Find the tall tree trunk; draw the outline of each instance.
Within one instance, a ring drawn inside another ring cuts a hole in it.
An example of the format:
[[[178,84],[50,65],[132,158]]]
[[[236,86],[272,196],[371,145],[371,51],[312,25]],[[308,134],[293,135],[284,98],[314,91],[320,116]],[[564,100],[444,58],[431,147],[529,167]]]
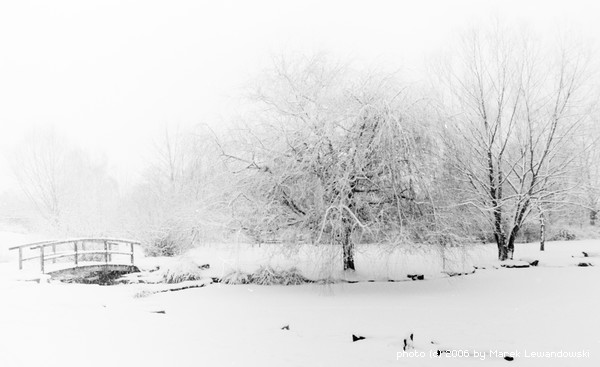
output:
[[[590,214],[589,217],[590,221],[590,225],[594,226],[596,223],[597,216],[598,214],[598,210],[592,210],[594,209],[590,210]]]
[[[494,201],[495,208],[494,211],[494,237],[497,244],[498,250],[498,260],[503,261],[507,259],[508,250],[507,245],[507,240],[502,223],[502,213],[496,201]]]
[[[506,259],[504,260],[511,260],[513,259],[514,251],[514,246],[517,234],[519,230],[517,226],[517,230],[513,229],[513,231],[510,236],[508,240],[507,247]]]
[[[342,218],[343,229],[342,227],[341,241],[343,253],[343,270],[355,270],[354,257],[354,245],[351,238],[352,230],[352,225],[351,221],[347,218]]]
[[[530,200],[528,199],[521,204],[520,204],[513,222],[513,226],[509,234],[507,242],[507,259],[513,260],[514,251],[514,247],[517,236],[522,226],[525,214],[530,204]],[[532,180],[533,183],[535,183],[535,176]]]
[[[494,234],[498,249],[498,260],[503,261],[507,259],[507,244],[506,237],[504,233],[499,233],[495,232]]]
[[[540,212],[540,218],[539,216],[540,224],[540,251],[545,251],[545,239],[546,235],[545,226],[545,217],[543,212]]]
[[[508,258],[508,249],[506,245],[506,242],[502,244],[498,244],[498,259],[501,261],[507,260]]]

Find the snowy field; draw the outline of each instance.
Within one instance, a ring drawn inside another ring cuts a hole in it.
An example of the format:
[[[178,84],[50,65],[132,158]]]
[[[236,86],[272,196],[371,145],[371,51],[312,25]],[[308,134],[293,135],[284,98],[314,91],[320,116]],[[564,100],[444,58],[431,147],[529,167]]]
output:
[[[460,251],[435,258],[425,251],[392,250],[378,263],[374,252],[363,248],[357,256],[358,278],[382,281],[350,284],[285,286],[230,285],[212,284],[202,288],[135,297],[146,285],[99,286],[15,281],[17,264],[4,251],[0,271],[0,326],[0,366],[147,366],[486,366],[505,365],[528,366],[600,366],[600,348],[600,240],[548,243],[547,252],[540,256],[536,244],[518,245],[515,258],[540,259],[539,266],[522,269],[494,268],[494,246],[477,246],[467,253]],[[244,247],[231,245],[220,250],[216,246],[195,250],[191,255],[197,262],[211,263],[211,272],[227,271],[227,267],[245,268],[248,272],[260,262],[282,267],[293,265],[316,276],[325,271],[308,249],[276,256],[268,246]],[[467,267],[484,263],[490,265],[472,275],[456,277],[443,276],[450,266]],[[385,282],[385,278],[405,278],[404,274],[413,272],[427,274],[425,281]],[[0,249],[14,244],[15,236],[2,233]],[[414,348],[403,354],[404,340],[414,334]],[[352,343],[352,334],[364,336],[365,340]],[[566,352],[580,352],[581,357],[563,357]],[[511,353],[516,358],[511,363],[501,358]],[[575,266],[583,261],[598,265],[590,267]],[[553,356],[535,356],[544,352],[554,352]],[[437,357],[437,350],[449,351]],[[582,251],[591,256],[583,258]]]

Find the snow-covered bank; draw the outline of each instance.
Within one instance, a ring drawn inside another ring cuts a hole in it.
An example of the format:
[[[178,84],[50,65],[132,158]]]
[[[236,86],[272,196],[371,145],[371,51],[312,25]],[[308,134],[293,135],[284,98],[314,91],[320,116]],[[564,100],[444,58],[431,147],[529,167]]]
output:
[[[360,280],[373,280],[382,281],[406,279],[408,274],[425,274],[427,278],[437,278],[446,273],[469,273],[476,267],[500,267],[497,257],[497,250],[494,244],[461,247],[443,248],[436,246],[421,245],[389,247],[374,245],[360,245],[356,247],[355,262],[357,271],[352,278]],[[298,246],[231,244],[220,244],[196,248],[186,255],[199,264],[210,264],[211,268],[205,274],[216,277],[221,277],[234,269],[250,273],[255,271],[261,266],[269,265],[276,269],[298,268],[302,274],[313,280],[331,277],[343,279],[341,252],[340,247],[306,245]],[[587,241],[547,242],[547,251],[540,252],[538,243],[516,244],[515,260],[538,261],[538,266],[577,266],[581,261],[591,262],[598,261],[600,257],[590,257],[582,260],[583,252],[594,254],[600,253],[600,241],[586,240]],[[148,258],[151,263],[157,260]]]
[[[121,285],[108,287],[57,283],[41,284],[9,280],[4,274],[15,274],[14,263],[2,264],[5,270],[0,281],[0,347],[0,366],[52,367],[89,366],[236,366],[462,366],[514,364],[520,366],[600,366],[600,295],[597,291],[600,274],[600,266],[578,267],[580,260],[596,262],[600,241],[549,243],[545,253],[537,252],[537,244],[519,245],[514,258],[539,259],[539,266],[525,269],[494,268],[494,246],[479,246],[465,256],[465,267],[489,262],[492,266],[465,277],[428,278],[424,281],[395,283],[383,282],[350,284],[283,286],[232,285],[215,284],[174,292],[153,293],[157,285]],[[249,247],[239,252],[221,252],[214,246],[191,253],[197,262],[211,263],[211,270],[218,269],[218,261],[234,256],[249,269],[267,263],[280,267],[309,261],[297,255],[282,256],[267,252],[268,247]],[[384,268],[387,275],[427,269],[439,270],[443,259],[427,259],[415,251],[409,268],[391,269],[390,264],[398,254],[391,253],[379,263],[375,259],[380,250],[370,253],[364,249],[357,256],[357,264],[368,277]],[[415,349],[403,354],[404,340],[413,333]],[[580,357],[555,357],[559,353],[582,352]],[[512,352],[516,358],[508,363],[501,357]],[[352,342],[352,334],[364,336],[364,340]],[[449,351],[438,358],[431,356],[438,350]],[[546,358],[544,352],[555,353]]]
[[[134,298],[141,286],[129,285],[107,287],[64,284],[40,284],[4,281],[1,285],[0,322],[2,326],[0,366],[199,366],[204,365],[227,366],[449,366],[514,364],[520,366],[597,366],[600,362],[600,295],[597,291],[600,267],[560,267],[480,270],[472,276],[400,283],[370,283],[284,287],[211,285],[207,287]],[[401,357],[403,340],[414,332],[416,351],[427,351],[433,347],[459,351],[516,352],[521,355],[513,363],[487,355],[486,360],[455,357]],[[532,351],[588,351],[590,356],[575,359],[555,358],[531,358]],[[351,334],[366,336],[365,340],[353,343]],[[280,330],[285,325],[290,325],[290,330]]]

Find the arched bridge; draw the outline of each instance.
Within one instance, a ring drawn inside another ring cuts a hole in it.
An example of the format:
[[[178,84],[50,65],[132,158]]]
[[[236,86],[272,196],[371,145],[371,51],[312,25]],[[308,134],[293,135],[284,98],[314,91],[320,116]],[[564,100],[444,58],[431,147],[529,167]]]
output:
[[[135,265],[135,248],[141,244],[137,241],[124,239],[104,238],[75,238],[77,239],[55,240],[38,242],[20,245],[8,249],[18,251],[18,259],[19,269],[38,269],[41,273],[55,276],[68,275],[77,272],[111,272],[128,273],[138,271]]]

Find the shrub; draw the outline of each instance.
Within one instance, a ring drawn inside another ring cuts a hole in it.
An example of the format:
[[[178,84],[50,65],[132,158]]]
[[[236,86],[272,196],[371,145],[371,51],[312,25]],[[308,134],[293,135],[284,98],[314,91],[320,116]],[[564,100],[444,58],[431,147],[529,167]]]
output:
[[[202,271],[195,262],[187,258],[179,257],[161,266],[160,270],[163,280],[167,283],[179,283],[184,281],[199,280],[203,278]]]
[[[171,235],[167,235],[150,239],[146,247],[149,256],[166,256],[170,257],[178,255],[182,252],[180,247],[176,240]]]
[[[560,229],[557,233],[550,237],[550,241],[571,241],[577,239],[577,238],[576,234],[571,231],[567,229]]]
[[[249,274],[241,271],[239,270],[235,270],[228,273],[224,276],[221,279],[221,283],[234,285],[245,284],[249,284],[251,279]]]
[[[301,274],[298,269],[294,267],[288,270],[286,270],[282,271],[280,275],[282,283],[280,284],[287,285],[299,285],[311,282]]]
[[[253,284],[264,285],[299,285],[311,282],[301,274],[297,268],[292,268],[288,270],[278,271],[269,266],[263,266],[254,273],[252,274],[250,279]]]
[[[254,273],[252,275],[251,279],[252,283],[260,285],[278,285],[283,284],[283,279],[280,272],[275,271],[271,266],[262,266]]]
[[[239,270],[235,270],[228,273],[221,279],[221,283],[230,284],[251,284],[249,283],[260,285],[298,285],[312,282],[302,275],[297,268],[292,268],[288,270],[278,271],[269,266],[261,266],[258,270],[251,274],[246,273]]]

